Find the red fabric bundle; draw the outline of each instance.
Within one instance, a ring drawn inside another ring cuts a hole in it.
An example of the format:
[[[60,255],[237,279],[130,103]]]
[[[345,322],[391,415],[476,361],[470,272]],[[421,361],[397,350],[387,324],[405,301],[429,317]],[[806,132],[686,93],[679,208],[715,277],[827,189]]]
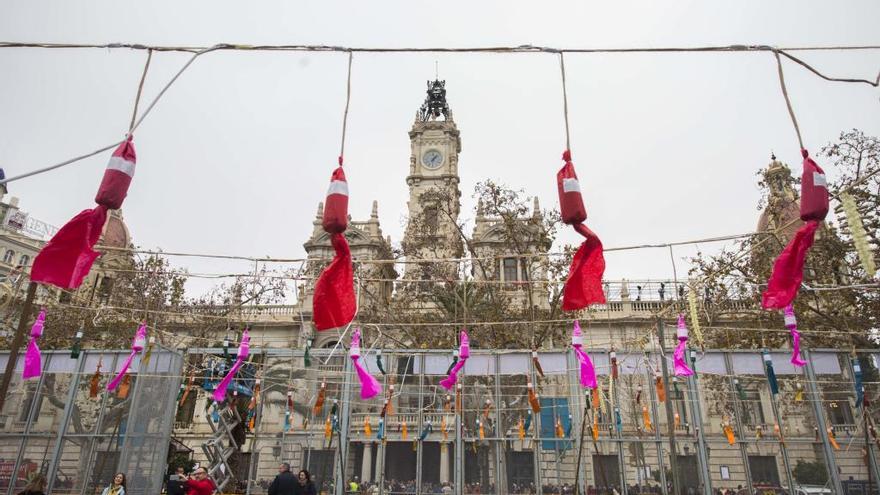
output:
[[[107,208],[100,205],[93,209],[83,210],[60,229],[41,250],[34,260],[31,272],[31,281],[51,284],[64,289],[77,289],[88,274],[93,263],[100,253],[92,249],[99,239],[107,217]]]
[[[814,241],[815,232],[829,211],[829,196],[824,172],[809,156],[807,150],[802,149],[803,163],[802,184],[800,204],[800,218],[807,223],[800,228],[775,261],[771,275],[768,281],[768,286],[762,297],[762,305],[764,309],[783,309],[794,301],[803,278],[803,268],[807,254]]]
[[[324,210],[322,224],[325,231],[331,234],[331,242],[336,254],[330,264],[323,270],[316,283],[313,299],[313,320],[318,331],[344,326],[351,322],[356,314],[357,306],[354,288],[352,259],[348,243],[342,233],[347,228],[348,210],[348,189],[340,159],[340,166],[333,172]]]
[[[582,309],[592,304],[605,304],[605,297],[601,282],[605,267],[605,263],[602,244],[598,236],[583,224],[587,217],[577,176],[571,161],[570,151],[566,150],[562,157],[565,163],[557,174],[557,183],[559,195],[561,216],[564,223],[574,226],[575,230],[586,238],[575,254],[564,288],[562,307],[563,311],[573,311]]]
[[[135,151],[131,136],[118,146],[111,157],[95,199],[98,204],[96,208],[82,211],[61,228],[43,248],[34,260],[31,275],[32,281],[51,284],[64,289],[77,289],[89,272],[93,263],[100,253],[92,249],[100,238],[107,216],[107,209],[116,209],[120,208],[126,196],[135,168],[136,158]]]

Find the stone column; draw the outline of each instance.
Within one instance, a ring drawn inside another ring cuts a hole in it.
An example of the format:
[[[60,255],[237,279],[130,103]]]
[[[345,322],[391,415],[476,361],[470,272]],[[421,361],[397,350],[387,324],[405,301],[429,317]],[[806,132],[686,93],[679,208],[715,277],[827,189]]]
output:
[[[364,443],[362,460],[361,473],[361,483],[371,482],[372,476],[372,443],[368,441]]]
[[[446,483],[450,482],[449,469],[449,452],[448,452],[450,445],[444,442],[441,442],[440,447],[440,475],[439,475],[441,483]]]

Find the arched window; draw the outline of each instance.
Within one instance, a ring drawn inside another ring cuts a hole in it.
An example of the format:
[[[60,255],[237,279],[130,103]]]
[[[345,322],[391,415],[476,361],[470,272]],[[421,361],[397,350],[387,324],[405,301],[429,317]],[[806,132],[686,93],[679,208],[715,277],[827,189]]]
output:
[[[15,254],[13,250],[10,249],[5,252],[5,254],[3,258],[4,263],[8,264],[12,264],[13,260]]]
[[[28,255],[21,255],[20,259],[19,264],[22,267],[27,267],[29,263],[30,259]]]

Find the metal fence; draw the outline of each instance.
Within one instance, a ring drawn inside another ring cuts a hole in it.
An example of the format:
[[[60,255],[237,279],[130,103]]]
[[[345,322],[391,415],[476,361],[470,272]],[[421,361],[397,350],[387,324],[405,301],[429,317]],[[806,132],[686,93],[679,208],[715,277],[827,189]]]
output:
[[[237,471],[242,492],[265,493],[281,461],[311,471],[320,490],[340,494],[356,479],[363,493],[438,493],[446,483],[457,493],[561,493],[578,485],[581,493],[716,493],[720,490],[758,489],[760,493],[780,493],[813,485],[826,486],[830,493],[867,493],[869,483],[876,490],[878,479],[873,421],[867,424],[856,399],[853,363],[859,363],[868,397],[877,395],[877,354],[862,352],[855,361],[849,353],[818,350],[804,354],[808,365],[798,369],[789,362],[791,351],[769,351],[779,392],[771,391],[761,351],[709,351],[694,355],[695,377],[662,379],[660,355],[649,352],[616,352],[617,376],[612,381],[609,351],[590,350],[599,378],[598,402],[580,387],[577,360],[565,350],[543,351],[538,357],[544,376],[540,376],[530,352],[473,350],[460,378],[459,396],[438,386],[452,362],[450,352],[429,350],[383,351],[381,358],[386,375],[379,373],[375,353],[365,353],[362,363],[384,382],[385,396],[361,401],[356,377],[342,351],[325,364],[326,350],[312,351],[312,367],[305,366],[302,351],[279,349],[253,351],[262,385]],[[202,390],[191,398],[198,403],[189,417],[179,417],[176,435],[195,448],[207,431],[206,393]],[[189,363],[219,357],[220,349],[191,349]],[[528,384],[532,384],[542,411],[530,415]],[[322,383],[327,398],[321,411],[313,408]],[[391,406],[381,415],[386,398]]]
[[[661,355],[651,352],[616,352],[617,376],[611,380],[612,360],[608,350],[589,350],[599,376],[598,394],[582,389],[575,357],[564,349],[543,351],[538,355],[542,377],[530,352],[474,349],[458,380],[462,387],[448,391],[439,385],[453,359],[447,350],[384,350],[380,358],[386,374],[379,372],[375,351],[366,351],[361,362],[384,383],[384,396],[362,401],[350,361],[341,349],[329,360],[329,349],[312,350],[310,367],[299,349],[252,349],[253,374],[242,378],[238,403],[242,416],[240,451],[229,465],[240,484],[227,487],[227,492],[265,493],[281,461],[310,470],[322,492],[341,493],[356,478],[363,493],[437,493],[447,484],[457,493],[561,493],[577,485],[581,493],[716,493],[722,489],[758,489],[760,493],[777,493],[822,484],[832,493],[872,493],[878,485],[875,428],[857,399],[854,366],[858,365],[867,398],[878,396],[877,352],[851,354],[828,350],[805,352],[806,368],[792,367],[788,350],[769,351],[779,392],[772,392],[761,351],[709,351],[694,355],[694,378],[663,377]],[[44,376],[22,383],[19,366],[0,418],[0,489],[16,494],[30,475],[41,473],[50,478],[52,494],[98,494],[117,470],[127,474],[130,494],[160,493],[171,435],[194,451],[194,461],[204,464],[200,446],[210,438],[213,404],[209,397],[212,381],[203,364],[224,359],[222,349],[187,349],[185,369],[181,354],[157,348],[146,367],[136,362],[127,396],[102,390],[126,353],[87,351],[74,360],[65,352],[44,352]],[[181,377],[193,373],[196,386],[173,415]],[[99,361],[102,365],[98,397],[91,397],[92,380]],[[258,378],[261,392],[253,405],[247,392]],[[530,414],[529,383],[541,412]],[[319,411],[313,406],[323,383],[325,402]]]
[[[4,407],[0,414],[0,490],[10,495],[21,490],[30,478],[38,474],[46,476],[49,482],[48,494],[95,494],[108,486],[114,473],[126,473],[129,494],[156,494],[161,491],[176,399],[182,367],[182,354],[155,346],[147,363],[142,363],[142,355],[134,360],[129,376],[116,392],[106,392],[106,385],[129,353],[109,351],[84,351],[75,359],[68,351],[43,352],[43,373],[39,378],[23,381],[21,375],[23,356],[19,358]],[[4,366],[10,356],[3,352],[0,356],[0,366]]]

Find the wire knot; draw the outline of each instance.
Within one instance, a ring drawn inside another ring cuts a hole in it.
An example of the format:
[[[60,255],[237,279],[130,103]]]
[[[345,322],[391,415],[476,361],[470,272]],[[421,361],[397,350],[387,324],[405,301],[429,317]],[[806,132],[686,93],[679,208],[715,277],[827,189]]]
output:
[[[562,159],[566,162],[571,162],[571,153],[569,149],[565,150],[562,156]]]
[[[338,157],[338,164],[340,167],[343,166],[343,157],[344,156],[340,155]]]

